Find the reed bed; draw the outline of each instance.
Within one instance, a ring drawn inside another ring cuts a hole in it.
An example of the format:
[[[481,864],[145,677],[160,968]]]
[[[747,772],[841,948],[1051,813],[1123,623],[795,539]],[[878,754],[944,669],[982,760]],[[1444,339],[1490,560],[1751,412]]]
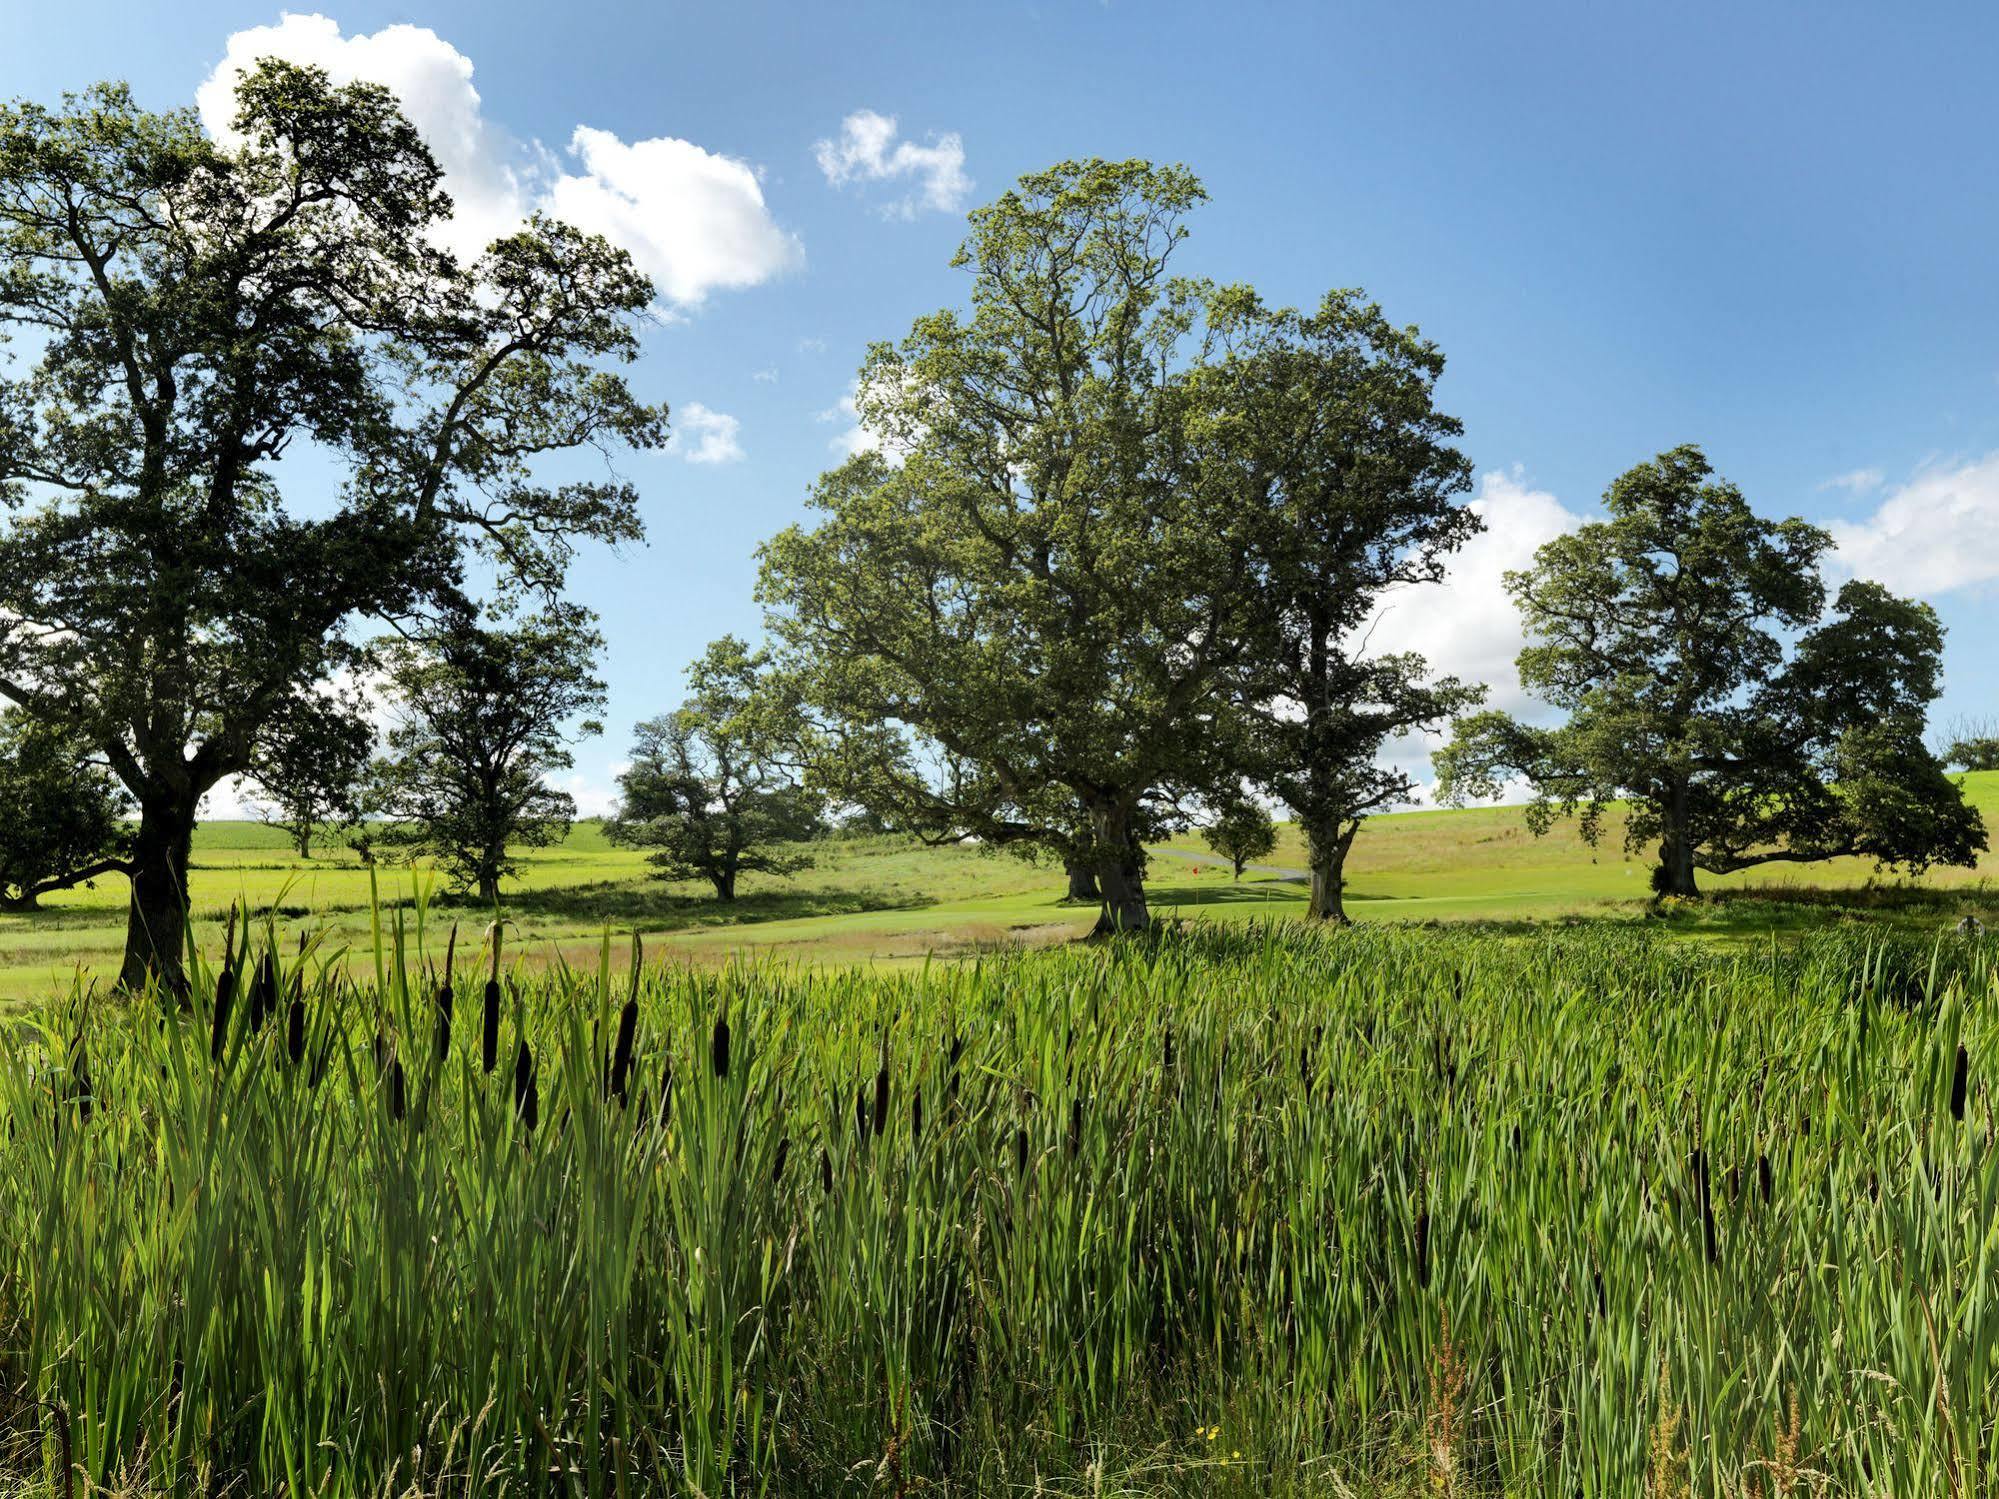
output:
[[[0,1489],[34,1492],[912,1494],[1975,1495],[1997,1490],[1999,1162],[1993,1139],[1994,978],[1989,947],[1948,939],[1915,951],[1829,935],[1753,955],[1717,956],[1639,932],[1563,931],[1524,939],[1418,931],[1223,930],[896,974],[745,967],[716,975],[643,964],[608,941],[596,972],[516,969],[469,937],[443,972],[419,970],[398,928],[361,956],[284,951],[246,926],[196,971],[186,1008],[81,993],[44,1007],[0,1057]]]

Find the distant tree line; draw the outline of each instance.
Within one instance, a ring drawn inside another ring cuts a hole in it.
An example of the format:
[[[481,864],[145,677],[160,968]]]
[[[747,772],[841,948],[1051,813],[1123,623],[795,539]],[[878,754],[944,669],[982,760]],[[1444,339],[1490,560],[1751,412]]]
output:
[[[744,876],[796,873],[829,820],[1050,860],[1108,934],[1148,927],[1147,846],[1198,821],[1237,874],[1277,849],[1270,809],[1288,808],[1304,843],[1312,916],[1344,920],[1345,861],[1363,820],[1416,794],[1386,748],[1407,736],[1453,734],[1435,761],[1449,799],[1525,786],[1535,829],[1570,811],[1593,839],[1617,805],[1629,844],[1659,845],[1658,891],[1692,895],[1697,873],[1850,854],[1911,868],[1973,860],[1986,835],[1944,768],[1999,766],[1999,738],[1970,733],[1938,755],[1921,738],[1938,687],[1943,632],[1931,610],[1858,580],[1828,599],[1818,571],[1830,538],[1802,521],[1767,522],[1689,446],[1632,468],[1606,494],[1606,518],[1549,544],[1508,583],[1532,638],[1519,672],[1561,722],[1479,712],[1485,687],[1435,675],[1419,655],[1369,652],[1368,627],[1396,591],[1442,579],[1452,553],[1479,531],[1459,422],[1437,407],[1442,351],[1353,289],[1301,310],[1268,304],[1252,287],[1181,274],[1175,259],[1206,191],[1184,167],[1088,160],[1033,174],[969,219],[969,299],[868,350],[855,397],[869,447],[818,479],[811,517],[759,551],[766,646],[724,637],[690,668],[685,702],[640,724],[607,835],[730,901]],[[435,159],[386,89],[267,59],[243,76],[231,138],[207,137],[190,111],[143,112],[121,86],[0,110],[0,334],[24,334],[0,393],[0,901],[13,908],[113,872],[131,883],[123,984],[181,987],[190,839],[203,797],[233,777],[300,851],[341,830],[368,854],[427,854],[474,899],[497,900],[517,850],[561,839],[577,810],[558,782],[605,705],[595,619],[561,594],[577,546],[639,537],[637,494],[621,478],[549,478],[543,462],[579,450],[660,447],[667,416],[623,381],[653,289],[611,244],[539,217],[463,263],[433,240],[451,210]],[[332,506],[289,504],[276,459],[298,446],[318,450],[343,476]]]

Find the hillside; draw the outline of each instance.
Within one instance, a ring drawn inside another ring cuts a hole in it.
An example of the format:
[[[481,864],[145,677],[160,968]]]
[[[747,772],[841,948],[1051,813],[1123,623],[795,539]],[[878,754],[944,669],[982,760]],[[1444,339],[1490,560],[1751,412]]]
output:
[[[1059,871],[972,849],[927,849],[896,839],[840,840],[822,846],[816,867],[791,880],[748,877],[734,906],[718,905],[705,885],[655,882],[642,855],[609,846],[596,823],[584,823],[560,847],[521,853],[522,875],[509,889],[510,945],[539,957],[592,958],[605,930],[647,932],[655,949],[714,963],[744,951],[831,962],[905,961],[1080,936],[1095,913],[1062,903]],[[1391,814],[1366,823],[1350,860],[1348,910],[1361,921],[1522,921],[1581,916],[1637,920],[1646,910],[1648,864],[1624,854],[1615,831],[1594,851],[1567,824],[1536,840],[1516,807]],[[205,824],[197,835],[192,876],[196,923],[214,924],[235,899],[276,913],[282,924],[328,928],[335,946],[370,944],[371,873],[342,848],[298,861],[279,832],[254,823]],[[1824,905],[1926,927],[1943,925],[1943,906],[1899,907],[1871,885],[1934,891],[1954,918],[1961,909],[1999,917],[1999,857],[1989,852],[1975,870],[1938,870],[1913,883],[1882,876],[1862,860],[1770,868],[1704,883],[1730,899],[1680,918],[1691,932],[1708,935],[1755,934],[1825,918]],[[125,882],[115,878],[49,898],[40,914],[0,916],[0,999],[31,997],[81,970],[102,978],[115,964],[122,941]],[[1303,889],[1293,876],[1305,863],[1296,829],[1285,826],[1268,869],[1235,883],[1190,833],[1156,849],[1149,881],[1155,911],[1191,919],[1234,920],[1302,913]],[[405,906],[417,888],[436,883],[427,871],[384,867],[372,877],[385,906]],[[440,947],[451,920],[477,931],[490,918],[477,908],[446,904],[434,910],[425,941]],[[1999,827],[1999,771],[1965,777],[1967,792],[1992,826]]]

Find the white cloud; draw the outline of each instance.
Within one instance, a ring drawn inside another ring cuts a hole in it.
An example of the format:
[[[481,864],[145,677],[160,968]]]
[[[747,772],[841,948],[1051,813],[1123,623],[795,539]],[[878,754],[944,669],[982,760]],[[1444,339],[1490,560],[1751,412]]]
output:
[[[1868,493],[1880,487],[1886,477],[1880,468],[1867,467],[1853,470],[1828,478],[1818,485],[1819,490],[1842,489],[1856,495]]]
[[[828,443],[829,448],[842,459],[853,457],[860,453],[882,451],[883,443],[879,436],[866,430],[860,420],[856,403],[857,388],[851,384],[848,390],[833,407],[817,413],[815,419],[823,423],[842,423],[842,429]]]
[[[548,189],[542,205],[549,214],[622,244],[668,298],[683,304],[699,303],[710,289],[752,286],[802,262],[802,249],[796,237],[778,227],[768,215],[756,173],[744,162],[712,153],[683,139],[655,138],[627,144],[609,132],[578,126],[569,149],[582,164],[583,174],[561,175]]]
[[[740,423],[735,416],[713,410],[697,402],[691,402],[673,409],[673,429],[668,448],[692,464],[721,464],[741,460],[745,455],[738,439]]]
[[[899,138],[896,118],[863,108],[844,118],[838,139],[823,139],[815,143],[815,158],[828,183],[836,188],[851,184],[911,179],[912,191],[884,210],[909,219],[922,209],[952,212],[961,207],[973,184],[964,170],[965,155],[961,139],[955,132],[934,136],[928,145]]]
[[[779,380],[779,371],[771,366],[753,371],[752,378],[756,383],[776,384]]]
[[[556,789],[568,792],[574,800],[578,817],[608,817],[616,812],[620,796],[615,788],[606,788],[582,773],[575,773],[554,784]],[[629,768],[627,763],[611,767],[614,777]]]
[[[240,30],[229,37],[223,59],[196,93],[199,112],[211,135],[229,139],[237,76],[262,56],[323,67],[337,84],[365,78],[392,89],[438,159],[455,206],[454,220],[437,236],[451,250],[468,257],[539,210],[606,236],[626,249],[669,301],[693,306],[711,290],[754,285],[802,262],[800,242],[770,218],[755,171],[745,163],[668,136],[627,143],[609,132],[578,126],[568,146],[581,170],[565,174],[553,153],[536,142],[521,143],[485,118],[470,59],[429,28],[395,24],[370,34],[343,35],[337,22],[322,15],[285,14],[277,24]]]
[[[1504,588],[1503,574],[1528,567],[1540,545],[1583,524],[1584,517],[1567,509],[1553,494],[1530,487],[1518,470],[1485,472],[1468,507],[1484,521],[1486,528],[1451,556],[1447,578],[1439,584],[1415,586],[1387,596],[1367,640],[1370,653],[1420,652],[1434,673],[1490,685],[1489,706],[1520,712],[1535,704],[1521,689],[1513,662],[1525,644],[1518,612]]]
[[[1386,597],[1364,641],[1369,654],[1416,652],[1424,657],[1433,675],[1448,675],[1489,687],[1486,705],[1532,718],[1545,711],[1545,706],[1521,689],[1514,660],[1526,643],[1518,613],[1503,584],[1505,572],[1527,568],[1540,545],[1583,524],[1584,517],[1567,509],[1553,494],[1530,487],[1517,467],[1510,472],[1490,471],[1481,475],[1478,490],[1467,506],[1485,522],[1485,529],[1452,555],[1445,581],[1403,589]],[[1406,735],[1381,746],[1380,762],[1401,768],[1417,782],[1416,803],[1435,804],[1435,778],[1429,757],[1448,739],[1448,728],[1443,733]],[[1512,784],[1497,800],[1505,803],[1527,799],[1525,784]]]
[[[1893,490],[1868,517],[1856,522],[1832,521],[1828,527],[1835,539],[1838,561],[1858,576],[1875,580],[1898,592],[1926,596],[1999,579],[1999,451],[1955,466],[1929,466]]]
[[[533,167],[522,147],[484,119],[471,61],[429,28],[395,24],[369,35],[343,36],[337,22],[320,14],[287,14],[276,25],[247,28],[228,37],[223,58],[197,92],[198,111],[210,134],[228,143],[238,139],[231,125],[236,109],[235,90],[239,77],[264,56],[323,68],[338,85],[364,78],[390,88],[444,169],[457,214],[442,242],[461,255],[475,254],[495,237],[514,228],[529,210],[532,193],[526,178]]]

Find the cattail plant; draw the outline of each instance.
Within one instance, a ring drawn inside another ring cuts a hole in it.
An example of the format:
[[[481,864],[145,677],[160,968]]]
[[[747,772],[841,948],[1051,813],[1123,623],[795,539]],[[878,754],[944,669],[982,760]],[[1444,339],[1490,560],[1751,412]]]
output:
[[[456,940],[458,928],[455,921],[450,929],[442,979],[435,996],[436,1019],[435,1038],[435,1056],[441,1063],[450,1055],[454,1000],[453,979]]]
[[[489,1077],[496,1068],[498,1055],[501,992],[499,979],[503,933],[503,924],[497,920],[491,925],[491,968],[484,986],[483,999],[481,1060],[483,1072]]]
[[[215,985],[212,1005],[211,1060],[218,1064],[222,1061],[226,1046],[235,988],[235,955],[234,936],[236,912],[233,906],[229,913],[224,943],[223,963]]]
[[[711,1063],[713,1074],[717,1079],[728,1079],[731,1062],[731,1036],[726,1014],[718,1014],[711,1037]]]
[[[627,1102],[628,1085],[634,1056],[639,1012],[638,999],[643,952],[636,933],[633,938],[633,954],[630,991],[621,1011],[610,1072],[609,1093],[621,1106]]]
[[[249,1028],[254,1033],[261,1032],[267,1021],[274,1017],[277,1006],[277,985],[273,955],[267,950],[260,959],[250,995],[249,1010]]]
[[[539,1118],[539,1091],[536,1073],[536,1064],[528,1042],[524,1037],[519,1043],[514,1072],[514,1095],[516,1116],[529,1132],[535,1131]]]

